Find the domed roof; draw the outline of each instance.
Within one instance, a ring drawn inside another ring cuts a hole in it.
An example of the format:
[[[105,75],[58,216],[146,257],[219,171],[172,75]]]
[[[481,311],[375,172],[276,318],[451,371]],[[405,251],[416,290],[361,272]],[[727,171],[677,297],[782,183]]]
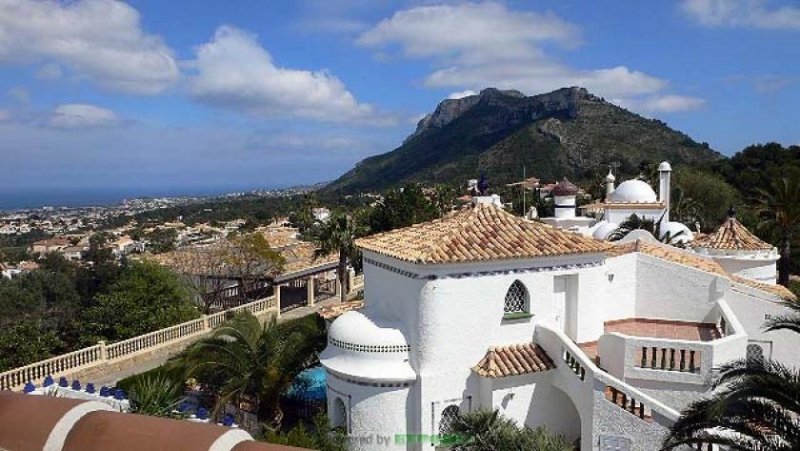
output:
[[[669,244],[684,244],[693,240],[694,236],[691,230],[685,225],[679,222],[671,221],[660,226],[660,239],[663,240],[669,233],[670,239]]]
[[[608,197],[607,202],[634,203],[657,203],[657,198],[656,194],[650,185],[643,181],[639,180],[627,180],[619,185]]]
[[[664,162],[661,162],[658,168],[658,171],[661,172],[668,172],[672,170],[671,167],[670,163],[666,161],[662,161]]]
[[[606,240],[611,233],[619,227],[619,225],[615,223],[611,223],[606,221],[602,221],[596,224],[592,234],[593,238],[601,240]]]
[[[573,196],[579,193],[579,188],[568,180],[569,179],[565,178],[556,184],[550,192],[555,196]]]
[[[328,345],[320,356],[320,362],[327,370],[337,374],[370,381],[410,381],[416,379],[416,374],[409,362],[409,347],[403,333],[396,328],[379,326],[358,311],[348,311],[334,320],[329,329],[328,338]]]
[[[360,312],[356,311],[348,311],[337,318],[331,325],[329,331],[329,337],[344,343],[351,343],[370,346],[394,346],[407,347],[407,342],[403,334],[397,329],[380,327]]]

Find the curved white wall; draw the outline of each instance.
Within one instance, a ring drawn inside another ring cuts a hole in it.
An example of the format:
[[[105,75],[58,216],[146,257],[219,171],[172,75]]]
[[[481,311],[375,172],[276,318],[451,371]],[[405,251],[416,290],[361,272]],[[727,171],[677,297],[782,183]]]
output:
[[[328,410],[332,424],[336,425],[336,399],[342,399],[347,410],[347,423],[351,450],[367,451],[378,450],[407,450],[406,444],[397,443],[396,434],[403,435],[409,433],[409,426],[406,415],[406,411],[414,411],[409,404],[412,403],[411,386],[378,387],[371,384],[359,384],[328,373],[327,384]]]

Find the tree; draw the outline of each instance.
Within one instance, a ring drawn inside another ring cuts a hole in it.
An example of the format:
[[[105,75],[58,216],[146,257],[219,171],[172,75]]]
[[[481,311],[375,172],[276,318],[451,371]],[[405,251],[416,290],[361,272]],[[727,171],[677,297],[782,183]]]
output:
[[[129,389],[130,412],[145,415],[160,417],[175,417],[174,411],[185,401],[185,384],[162,372],[155,374],[147,374],[135,377]]]
[[[338,275],[341,291],[341,301],[345,302],[349,290],[347,272],[348,261],[358,258],[358,251],[355,245],[355,239],[366,234],[366,230],[358,213],[354,215],[349,215],[341,211],[335,211],[326,223],[321,226],[316,241],[320,247],[320,253],[327,254],[337,252],[339,256]]]
[[[434,219],[440,217],[443,211],[449,211],[455,196],[442,187],[441,195],[432,201],[428,199],[419,184],[409,183],[401,190],[394,190],[387,193],[383,200],[374,208],[369,216],[369,229],[374,233],[391,230]]]
[[[635,230],[644,230],[648,232],[658,240],[666,244],[671,244],[680,247],[678,242],[674,242],[675,239],[683,235],[682,231],[674,235],[668,232],[662,237],[660,225],[663,217],[657,221],[647,218],[641,218],[637,215],[633,214],[620,224],[617,229],[612,232],[608,237],[608,241],[619,241],[630,233]]]
[[[794,176],[790,178],[780,178],[773,181],[769,190],[758,189],[757,191],[760,195],[758,201],[758,208],[760,215],[763,220],[762,227],[773,232],[778,238],[780,257],[778,264],[778,283],[784,286],[788,285],[791,266],[791,244],[800,229],[800,176]]]
[[[93,343],[100,339],[117,341],[181,323],[197,317],[199,313],[189,298],[187,290],[178,277],[166,268],[152,262],[135,262],[128,267],[106,293],[96,296],[94,305],[84,311],[82,318],[84,343]]]
[[[312,449],[322,451],[346,451],[348,442],[345,434],[339,431],[332,430],[327,415],[321,414],[314,417],[312,427],[307,427],[302,422],[284,433],[276,431],[267,431],[264,439],[266,442],[290,446],[307,449]]]
[[[439,438],[453,444],[452,449],[458,451],[483,451],[488,450],[521,451],[533,450],[540,451],[568,451],[575,448],[561,436],[549,434],[543,427],[532,429],[526,426],[519,427],[514,420],[500,416],[499,411],[477,410],[464,414],[460,414],[454,418],[450,425],[440,432],[443,436]]]
[[[212,389],[218,395],[217,412],[229,403],[255,412],[259,419],[268,421],[277,427],[282,422],[283,414],[280,404],[281,398],[298,374],[318,361],[318,355],[325,346],[325,329],[316,316],[308,317],[278,325],[274,316],[263,327],[257,318],[247,311],[235,316],[216,329],[212,336],[195,343],[172,362],[186,369],[186,373]]]
[[[229,244],[226,240],[206,246],[191,246],[180,249],[168,254],[168,259],[165,264],[177,271],[182,277],[185,284],[192,291],[204,314],[210,314],[214,305],[220,305],[224,295],[223,291],[234,276],[232,269],[226,264],[226,257]]]
[[[671,211],[677,220],[691,226],[698,221],[704,230],[713,229],[726,218],[730,206],[737,203],[739,196],[734,188],[717,175],[700,170],[683,167],[674,172],[674,185],[672,191]]]
[[[243,235],[237,235],[228,239],[222,250],[223,264],[230,268],[231,275],[240,280],[241,291],[244,295],[253,283],[268,274],[276,274],[282,271],[285,261],[279,252],[273,249],[263,234],[257,232]]]
[[[769,451],[787,451],[800,449],[800,371],[760,356],[752,356],[723,366],[710,396],[693,403],[683,412],[681,417],[673,426],[663,445],[663,449],[674,449],[685,445],[704,444],[723,445],[736,450]],[[774,317],[765,323],[766,331],[785,330],[800,332],[800,303],[793,301],[784,304],[793,311],[787,315]]]

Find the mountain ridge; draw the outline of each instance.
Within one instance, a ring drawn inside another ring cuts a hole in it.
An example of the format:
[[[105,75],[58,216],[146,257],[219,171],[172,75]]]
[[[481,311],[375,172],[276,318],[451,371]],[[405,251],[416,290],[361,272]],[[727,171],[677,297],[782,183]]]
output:
[[[434,111],[421,119],[413,133],[408,136],[398,148],[386,153],[366,158],[325,188],[326,191],[348,193],[363,191],[378,191],[412,182],[435,183],[462,183],[482,170],[487,172],[496,184],[520,179],[523,165],[529,174],[545,179],[554,179],[566,176],[574,180],[592,178],[599,167],[615,163],[622,174],[637,172],[641,163],[668,160],[677,165],[703,163],[720,159],[722,155],[658,120],[645,118],[612,104],[580,87],[570,87],[528,97],[517,91],[503,91],[488,87],[478,94],[456,99],[446,99],[439,103]]]

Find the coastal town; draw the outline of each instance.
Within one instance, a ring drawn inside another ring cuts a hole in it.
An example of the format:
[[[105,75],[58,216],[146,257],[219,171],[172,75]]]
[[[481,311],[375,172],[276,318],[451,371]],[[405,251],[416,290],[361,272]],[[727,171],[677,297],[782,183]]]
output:
[[[800,106],[800,7],[793,0],[676,0],[665,2],[529,2],[513,0],[319,1],[0,0],[0,451],[426,451],[800,451]]]

